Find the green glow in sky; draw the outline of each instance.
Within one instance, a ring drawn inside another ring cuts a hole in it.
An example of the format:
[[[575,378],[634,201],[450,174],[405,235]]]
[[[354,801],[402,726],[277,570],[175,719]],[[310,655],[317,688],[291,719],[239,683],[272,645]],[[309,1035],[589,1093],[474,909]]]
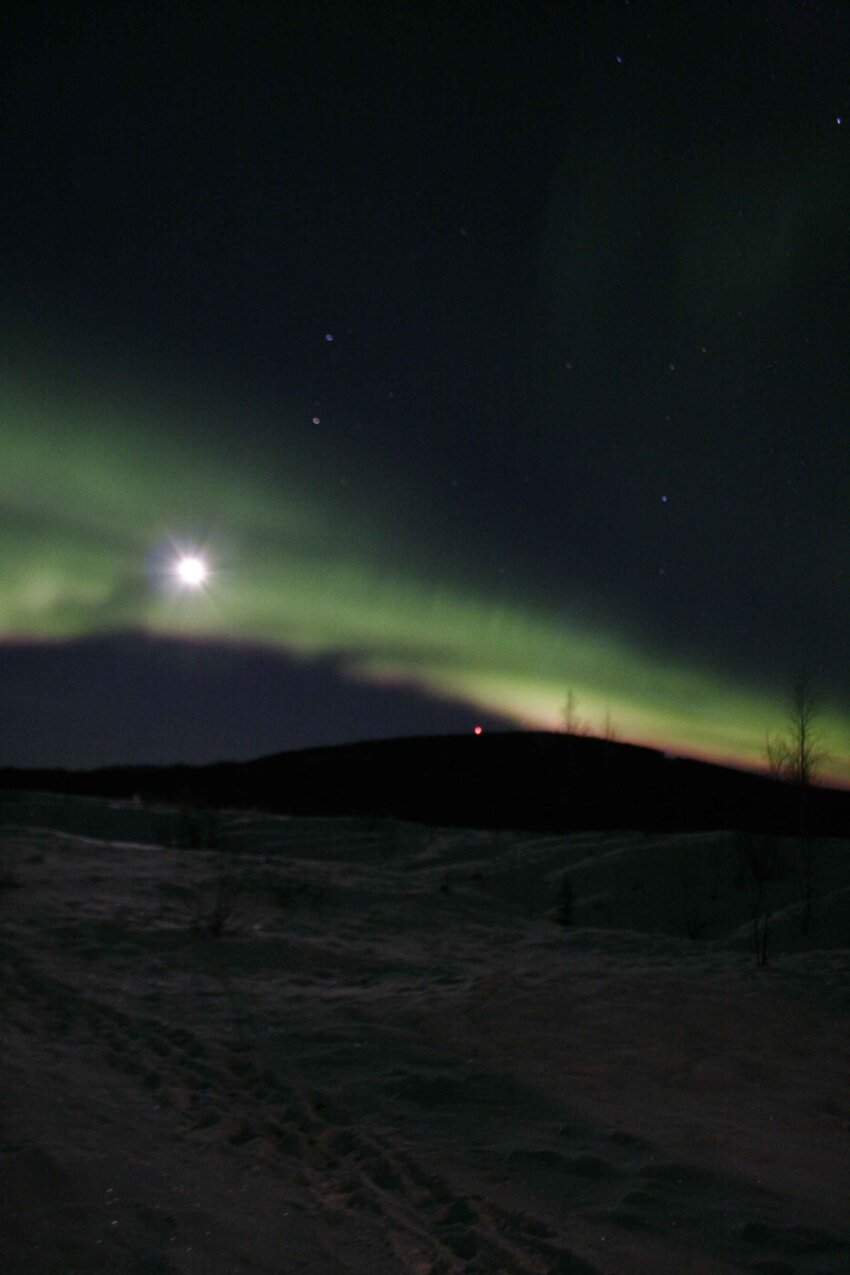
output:
[[[433,567],[419,571],[393,555],[393,511],[349,492],[344,507],[327,466],[294,449],[291,469],[285,452],[272,473],[261,455],[242,450],[237,429],[203,447],[187,424],[66,395],[60,401],[8,383],[0,387],[0,443],[4,460],[0,482],[0,635],[8,639],[52,640],[131,628],[159,635],[197,635],[261,643],[307,658],[333,653],[352,677],[385,684],[405,685],[507,716],[522,726],[559,729],[568,688],[573,690],[579,715],[600,734],[607,712],[620,738],[747,764],[761,761],[765,732],[782,726],[782,687],[774,697],[728,681],[720,671],[688,666],[669,652],[647,652],[630,635],[568,620],[520,598],[497,598],[480,588],[434,579]],[[158,575],[183,549],[204,553],[212,576],[201,590],[174,589]],[[827,710],[822,721],[833,755],[830,774],[850,781],[842,722]]]

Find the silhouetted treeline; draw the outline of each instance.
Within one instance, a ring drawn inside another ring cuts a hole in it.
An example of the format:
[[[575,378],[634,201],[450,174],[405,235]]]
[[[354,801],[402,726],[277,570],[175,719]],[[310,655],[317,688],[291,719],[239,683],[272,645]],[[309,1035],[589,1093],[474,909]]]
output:
[[[415,821],[459,826],[506,827],[534,830],[608,829],[689,830],[732,828],[789,833],[797,831],[799,798],[794,787],[771,778],[697,761],[670,757],[659,751],[595,738],[531,732],[507,732],[476,736],[413,737],[282,753],[243,763],[225,762],[204,766],[118,767],[87,771],[5,769],[0,772],[0,787],[215,806],[241,806],[300,815],[389,815]],[[850,835],[850,792],[815,787],[810,794],[813,835]]]

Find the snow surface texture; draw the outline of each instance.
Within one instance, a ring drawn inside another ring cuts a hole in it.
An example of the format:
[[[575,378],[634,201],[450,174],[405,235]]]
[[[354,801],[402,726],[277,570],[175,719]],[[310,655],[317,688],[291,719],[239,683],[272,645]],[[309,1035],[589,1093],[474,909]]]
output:
[[[710,1275],[743,1270],[775,1275],[841,1275],[850,1271],[850,858],[846,842],[818,846],[809,934],[802,933],[799,846],[772,843],[769,881],[760,886],[751,870],[755,840],[728,833],[651,837],[628,833],[557,836],[431,829],[384,820],[276,818],[0,793],[0,965],[3,977],[0,1268],[15,1275],[354,1275],[532,1275]],[[768,915],[768,964],[759,967],[753,947],[753,909]]]

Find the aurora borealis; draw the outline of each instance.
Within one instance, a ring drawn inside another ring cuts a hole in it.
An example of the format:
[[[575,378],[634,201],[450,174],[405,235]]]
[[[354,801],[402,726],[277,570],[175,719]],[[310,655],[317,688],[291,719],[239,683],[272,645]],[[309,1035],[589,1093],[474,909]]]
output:
[[[568,690],[589,727],[674,750],[756,764],[803,662],[821,689],[831,776],[850,781],[847,664],[847,228],[846,71],[834,49],[850,28],[808,6],[722,6],[693,25],[636,2],[577,6],[537,19],[522,5],[494,13],[383,9],[344,21],[337,6],[221,5],[203,18],[94,6],[71,19],[51,3],[16,19],[6,50],[7,127],[1,159],[14,191],[4,214],[6,341],[0,376],[0,702],[4,764],[68,764],[204,759],[355,738],[492,724],[560,728]],[[160,734],[131,690],[157,641],[169,688],[191,685],[191,697],[163,710]],[[167,587],[180,553],[202,556],[211,573],[196,589]],[[112,681],[100,693],[94,664],[66,662],[82,642],[108,646]],[[216,651],[228,662],[228,690],[202,674]],[[251,739],[251,713],[281,724]],[[50,676],[51,659],[86,685]],[[180,757],[168,712],[181,714]],[[126,713],[126,748],[114,725]]]

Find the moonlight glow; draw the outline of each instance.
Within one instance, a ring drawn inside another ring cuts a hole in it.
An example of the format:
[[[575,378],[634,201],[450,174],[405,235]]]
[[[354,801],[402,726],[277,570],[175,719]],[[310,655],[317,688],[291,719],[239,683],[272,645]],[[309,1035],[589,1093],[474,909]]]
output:
[[[177,563],[175,569],[176,574],[181,583],[191,588],[199,588],[208,578],[209,573],[207,565],[199,556],[188,555],[180,558]]]

